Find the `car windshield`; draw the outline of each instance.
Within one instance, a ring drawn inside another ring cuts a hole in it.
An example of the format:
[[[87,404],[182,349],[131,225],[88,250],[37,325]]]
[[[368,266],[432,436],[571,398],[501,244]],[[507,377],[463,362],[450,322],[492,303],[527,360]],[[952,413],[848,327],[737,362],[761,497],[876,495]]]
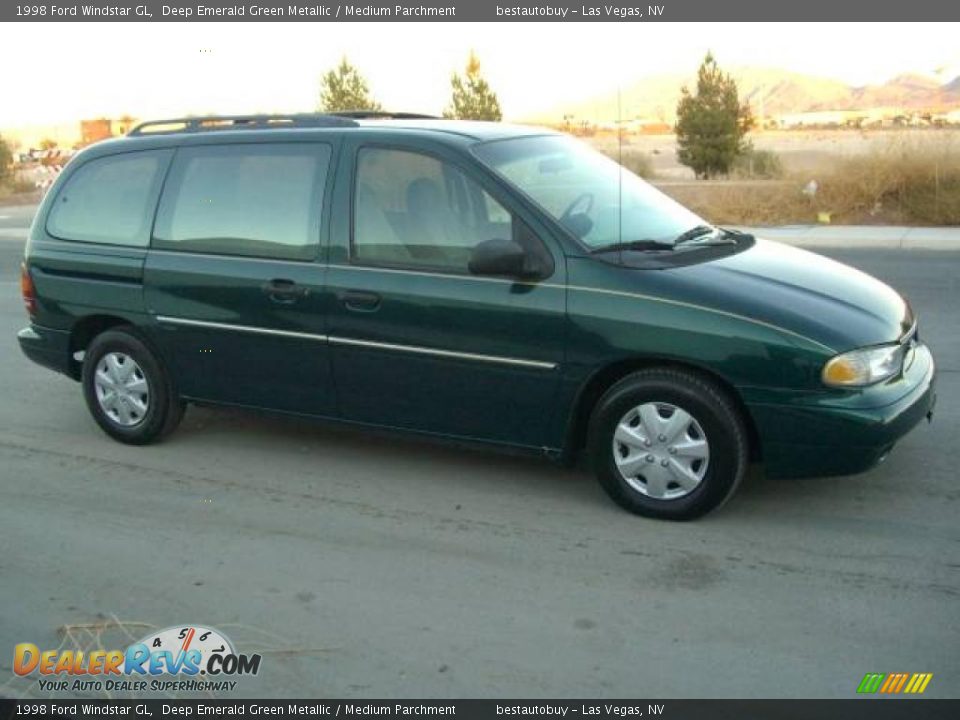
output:
[[[524,192],[591,249],[622,246],[638,249],[669,249],[678,239],[696,228],[712,229],[699,217],[659,191],[634,174],[583,143],[568,136],[553,135],[524,137],[481,144],[474,148],[477,156],[503,178]]]

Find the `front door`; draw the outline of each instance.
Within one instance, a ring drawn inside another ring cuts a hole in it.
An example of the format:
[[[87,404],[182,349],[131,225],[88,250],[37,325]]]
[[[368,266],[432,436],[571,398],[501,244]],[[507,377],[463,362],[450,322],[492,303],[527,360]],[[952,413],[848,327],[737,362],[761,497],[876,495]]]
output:
[[[565,300],[562,257],[541,240],[528,216],[526,220],[455,159],[401,146],[382,147],[357,145],[344,152],[350,159],[339,174],[351,191],[338,198],[350,221],[337,224],[327,279],[330,307],[328,331],[340,415],[350,420],[533,447],[556,446],[548,436],[564,355]],[[471,275],[467,266],[471,250],[483,240],[516,238],[549,266],[551,277],[529,282]]]
[[[324,267],[316,262],[319,249],[326,182],[332,147],[321,143],[260,143],[256,144],[204,144],[178,149],[161,200],[151,247],[145,266],[145,305],[156,321],[154,335],[174,369],[179,392],[186,397],[287,411],[332,414],[334,403],[325,330]]]

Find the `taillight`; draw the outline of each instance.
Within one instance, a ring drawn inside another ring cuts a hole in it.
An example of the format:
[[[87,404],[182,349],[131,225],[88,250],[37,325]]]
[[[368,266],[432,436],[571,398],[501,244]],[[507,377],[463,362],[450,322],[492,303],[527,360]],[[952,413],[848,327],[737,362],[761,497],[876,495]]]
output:
[[[28,315],[31,319],[36,315],[36,293],[33,281],[25,262],[21,264],[20,286],[22,298]]]

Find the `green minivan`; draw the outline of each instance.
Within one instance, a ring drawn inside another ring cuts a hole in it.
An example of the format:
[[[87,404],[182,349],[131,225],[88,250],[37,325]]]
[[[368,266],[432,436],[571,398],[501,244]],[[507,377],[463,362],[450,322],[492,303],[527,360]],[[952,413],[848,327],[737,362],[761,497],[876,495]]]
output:
[[[869,469],[933,409],[935,368],[910,306],[897,292],[868,275],[814,254],[711,225],[616,164],[569,136],[526,126],[356,114],[192,118],[144,123],[126,137],[89,146],[70,162],[39,207],[26,249],[20,284],[30,323],[18,336],[28,358],[80,381],[88,408],[103,431],[123,442],[142,445],[174,430],[188,403],[241,406],[528,450],[568,463],[587,456],[605,490],[622,507],[645,516],[694,519],[731,497],[752,461],[762,462],[770,476],[849,474]]]

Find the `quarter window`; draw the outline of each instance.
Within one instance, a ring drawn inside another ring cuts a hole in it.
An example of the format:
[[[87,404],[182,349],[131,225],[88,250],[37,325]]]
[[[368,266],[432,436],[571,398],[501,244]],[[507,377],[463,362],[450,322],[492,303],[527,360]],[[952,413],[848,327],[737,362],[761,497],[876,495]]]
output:
[[[251,145],[202,146],[182,149],[178,152],[161,202],[154,238],[154,247],[183,251],[309,261],[315,256],[319,240],[320,215],[330,156],[330,146],[319,144],[258,144]]]
[[[510,213],[476,183],[451,164],[419,153],[389,149],[367,148],[358,153],[354,209],[353,260],[367,264],[421,268],[462,273],[466,272],[471,251],[478,243],[495,238],[510,238],[513,234],[513,219]]]
[[[156,199],[169,156],[169,151],[146,151],[126,153],[94,159],[86,163],[73,173],[57,196],[47,221],[47,231],[53,236],[68,240],[145,247],[149,240],[149,229],[152,222]]]

